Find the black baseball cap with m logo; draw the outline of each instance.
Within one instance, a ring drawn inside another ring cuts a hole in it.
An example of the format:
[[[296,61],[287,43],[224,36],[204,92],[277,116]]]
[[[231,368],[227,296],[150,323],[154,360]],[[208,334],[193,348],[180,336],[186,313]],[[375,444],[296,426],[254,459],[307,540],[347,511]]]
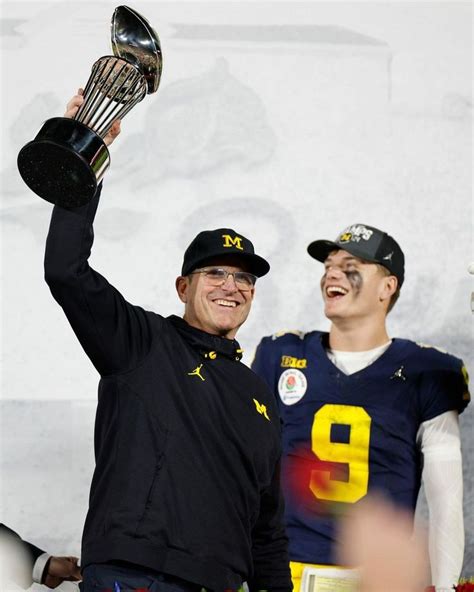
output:
[[[244,264],[248,272],[260,277],[266,274],[270,269],[270,265],[266,260],[255,253],[254,247],[251,241],[234,230],[227,228],[222,228],[218,229],[202,231],[195,237],[186,250],[184,254],[184,258],[181,272],[183,276],[187,275],[194,270],[207,264],[214,259],[229,256],[238,257]]]
[[[404,254],[397,242],[388,234],[374,227],[363,224],[353,224],[342,231],[334,241],[326,240],[316,240],[309,245],[307,250],[311,257],[323,262],[333,250],[344,250],[357,257],[366,261],[380,264],[389,270],[391,274],[397,277],[399,288],[404,282]]]

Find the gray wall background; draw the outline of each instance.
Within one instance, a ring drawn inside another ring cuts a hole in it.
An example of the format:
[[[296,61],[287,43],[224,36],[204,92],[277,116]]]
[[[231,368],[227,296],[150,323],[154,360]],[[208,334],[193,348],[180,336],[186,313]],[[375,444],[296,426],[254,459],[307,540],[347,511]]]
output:
[[[260,282],[252,315],[239,335],[248,363],[261,336],[283,329],[327,328],[318,287],[321,267],[306,255],[306,245],[316,238],[333,238],[347,225],[360,221],[383,228],[399,240],[407,257],[407,281],[389,321],[390,334],[437,345],[463,358],[474,372],[472,320],[469,303],[472,283],[466,269],[472,259],[472,5],[467,2],[151,2],[132,3],[159,31],[164,55],[164,70],[159,92],[143,100],[122,122],[123,133],[112,147],[112,166],[106,177],[101,207],[96,220],[96,243],[91,263],[132,301],[166,315],[183,312],[173,289],[185,246],[200,229],[229,226],[254,239],[257,250],[272,261],[272,274]],[[68,98],[87,80],[92,62],[109,52],[109,22],[116,2],[60,2],[3,2],[1,14],[2,106],[1,219],[2,243],[2,361],[1,472],[2,519],[31,540],[57,554],[78,553],[93,463],[92,439],[97,377],[42,279],[42,257],[51,206],[30,193],[16,172],[16,154],[47,118],[62,114]],[[462,415],[465,485],[466,546],[464,575],[474,575],[473,406]],[[423,499],[420,515],[427,516]]]

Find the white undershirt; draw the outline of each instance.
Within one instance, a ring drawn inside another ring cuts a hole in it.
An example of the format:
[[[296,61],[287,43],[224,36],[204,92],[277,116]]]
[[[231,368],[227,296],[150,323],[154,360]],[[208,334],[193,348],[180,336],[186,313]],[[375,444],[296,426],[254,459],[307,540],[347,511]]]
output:
[[[381,346],[370,350],[362,351],[345,351],[333,350],[328,348],[326,352],[332,363],[346,375],[350,375],[359,371],[369,366],[385,352],[391,344],[391,340]]]
[[[429,546],[432,580],[437,589],[445,588],[450,589],[453,584],[457,584],[462,568],[464,549],[464,530],[462,500],[463,496],[463,482],[459,422],[457,410],[451,410],[421,424],[417,434],[416,441],[423,457],[423,471],[422,475],[429,512]],[[351,375],[369,366],[387,350],[390,342],[370,350],[359,352],[350,352],[327,349],[327,354],[332,363],[346,375]]]

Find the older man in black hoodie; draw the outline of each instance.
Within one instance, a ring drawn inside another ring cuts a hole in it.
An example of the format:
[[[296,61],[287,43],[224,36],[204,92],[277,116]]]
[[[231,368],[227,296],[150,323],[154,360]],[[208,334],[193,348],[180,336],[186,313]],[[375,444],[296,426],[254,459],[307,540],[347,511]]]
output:
[[[212,591],[236,590],[247,580],[250,590],[291,591],[286,538],[282,523],[283,503],[279,485],[280,423],[274,398],[261,379],[240,362],[242,352],[234,336],[248,316],[255,291],[255,281],[269,271],[269,264],[254,252],[253,243],[229,227],[199,233],[188,247],[176,285],[178,295],[185,306],[184,318],[164,317],[131,304],[87,263],[93,240],[92,226],[101,189],[88,205],[72,209],[54,208],[48,237],[45,261],[46,279],[56,300],[62,307],[80,343],[101,376],[95,435],[96,462],[82,544],[83,588],[86,592],[106,589],[143,588],[151,590]],[[80,93],[69,102],[66,116],[73,116],[83,99]],[[121,129],[115,124],[106,142],[111,142]]]

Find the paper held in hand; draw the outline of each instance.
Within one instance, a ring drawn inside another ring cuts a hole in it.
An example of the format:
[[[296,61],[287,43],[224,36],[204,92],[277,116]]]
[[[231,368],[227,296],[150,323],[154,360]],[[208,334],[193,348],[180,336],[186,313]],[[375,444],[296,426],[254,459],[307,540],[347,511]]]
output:
[[[302,574],[300,592],[358,592],[360,579],[357,570],[334,568],[323,568],[305,567]]]

